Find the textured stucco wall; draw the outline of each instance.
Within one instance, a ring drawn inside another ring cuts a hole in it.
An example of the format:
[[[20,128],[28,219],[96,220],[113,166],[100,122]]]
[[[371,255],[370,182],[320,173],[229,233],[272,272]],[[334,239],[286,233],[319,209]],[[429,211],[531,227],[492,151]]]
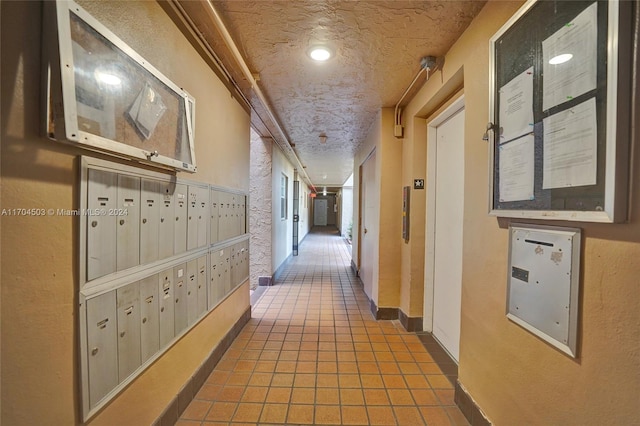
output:
[[[3,216],[2,221],[1,246],[2,358],[2,425],[30,425],[41,424],[72,425],[80,423],[79,357],[78,342],[78,230],[75,218],[67,216]],[[75,209],[78,197],[77,155],[95,155],[101,158],[107,157],[43,138],[40,133],[41,31],[41,2],[2,2],[1,25],[1,148],[1,203],[3,208]],[[91,2],[81,2],[89,11],[168,77],[196,97],[195,147],[198,167],[197,174],[179,173],[179,177],[249,191],[249,116],[156,2]],[[224,335],[250,305],[246,283],[205,318],[126,388],[89,423],[97,425],[151,424],[162,412]]]
[[[271,140],[263,140],[255,131],[251,130],[250,175],[250,202],[249,221],[250,243],[251,247],[250,254],[250,285],[253,289],[258,283],[258,277],[263,276],[270,277],[272,273],[271,239],[272,215],[272,144]]]

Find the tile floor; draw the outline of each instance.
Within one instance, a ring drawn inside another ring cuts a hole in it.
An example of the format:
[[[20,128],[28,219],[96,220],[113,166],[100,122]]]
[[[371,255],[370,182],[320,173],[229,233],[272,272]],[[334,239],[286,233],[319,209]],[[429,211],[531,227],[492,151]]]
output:
[[[282,424],[408,425],[469,425],[453,401],[453,386],[425,348],[416,334],[406,332],[398,321],[376,321],[370,312],[369,302],[360,282],[351,270],[349,249],[343,239],[334,232],[320,229],[308,235],[300,248],[300,255],[292,259],[274,287],[267,288],[252,309],[252,318],[231,346],[179,420],[176,425],[249,424],[255,425]]]

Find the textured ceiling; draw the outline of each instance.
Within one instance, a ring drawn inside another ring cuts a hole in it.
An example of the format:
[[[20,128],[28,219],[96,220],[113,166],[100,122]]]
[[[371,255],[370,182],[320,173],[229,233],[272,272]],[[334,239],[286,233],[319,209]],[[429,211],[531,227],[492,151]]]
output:
[[[486,1],[245,1],[209,1],[220,16],[278,120],[312,181],[316,187],[341,185],[353,171],[353,157],[358,147],[363,141],[379,109],[395,105],[420,69],[420,59],[425,56],[443,56],[483,6]],[[324,44],[334,51],[334,57],[325,63],[316,63],[307,56],[308,49],[315,44]],[[202,22],[202,16],[192,2],[181,1],[194,21]],[[326,145],[320,143],[319,134],[327,135]],[[200,31],[207,31],[206,24],[200,24]],[[209,42],[216,51],[216,40]]]

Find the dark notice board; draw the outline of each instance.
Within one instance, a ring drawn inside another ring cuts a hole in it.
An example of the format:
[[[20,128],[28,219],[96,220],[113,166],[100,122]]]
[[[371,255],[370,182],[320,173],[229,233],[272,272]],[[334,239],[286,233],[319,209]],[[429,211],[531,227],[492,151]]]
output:
[[[490,78],[494,79],[492,98],[494,131],[490,140],[493,145],[492,202],[492,215],[540,218],[547,217],[554,218],[553,212],[605,212],[608,191],[615,191],[606,178],[607,167],[615,167],[617,158],[607,158],[608,144],[614,143],[617,148],[615,156],[629,160],[620,151],[628,151],[628,121],[622,116],[630,114],[627,109],[616,117],[617,126],[615,135],[607,135],[607,108],[615,103],[619,109],[630,105],[628,99],[630,76],[630,65],[623,57],[619,64],[618,86],[626,91],[616,89],[613,99],[608,94],[608,61],[618,61],[618,56],[631,57],[630,43],[620,40],[619,54],[613,57],[608,50],[609,36],[609,3],[605,1],[537,1],[505,31],[496,38],[492,39],[493,66]],[[500,88],[525,71],[533,66],[534,196],[532,200],[500,202],[499,144]],[[543,41],[558,31],[594,3],[597,3],[597,65],[596,88],[568,101],[543,111]],[[594,97],[596,105],[597,145],[597,173],[595,185],[543,189],[543,119],[581,104]],[[626,17],[630,23],[631,2],[620,2],[620,21]],[[556,218],[591,221],[590,215],[560,215]],[[630,32],[623,32],[627,25],[620,25],[620,37],[632,38]],[[613,216],[608,219],[601,217],[594,221],[614,221]],[[500,214],[509,211],[515,214]],[[544,211],[551,214],[540,214]],[[620,175],[620,169],[615,172]]]

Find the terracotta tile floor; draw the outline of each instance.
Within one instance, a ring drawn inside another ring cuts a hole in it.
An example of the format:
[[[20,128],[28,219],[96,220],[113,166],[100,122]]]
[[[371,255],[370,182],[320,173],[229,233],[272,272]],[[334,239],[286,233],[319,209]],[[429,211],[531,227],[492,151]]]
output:
[[[358,278],[351,272],[349,248],[337,234],[321,229],[307,236],[300,248],[300,255],[292,259],[274,287],[267,288],[261,298],[252,309],[252,318],[231,346],[179,420],[177,425],[244,424],[263,425],[274,424],[415,425],[469,425],[453,401],[453,387],[415,334],[406,332],[397,321],[376,321],[371,314],[367,297]]]

